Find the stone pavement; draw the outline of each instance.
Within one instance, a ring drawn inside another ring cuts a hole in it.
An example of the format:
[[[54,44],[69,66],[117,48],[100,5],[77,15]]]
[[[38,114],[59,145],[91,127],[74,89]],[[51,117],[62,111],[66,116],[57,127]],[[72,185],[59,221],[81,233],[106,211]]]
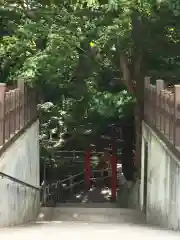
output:
[[[101,240],[118,239],[125,239],[129,240],[133,239],[144,240],[180,240],[180,234],[175,232],[168,231],[157,229],[151,227],[145,226],[127,224],[102,224],[92,223],[62,222],[58,222],[50,222],[44,223],[19,227],[15,228],[5,229],[0,230],[0,239],[3,240],[16,239],[20,240],[29,239],[47,240],[51,239],[56,240],[62,239],[60,240],[98,240],[103,239]]]

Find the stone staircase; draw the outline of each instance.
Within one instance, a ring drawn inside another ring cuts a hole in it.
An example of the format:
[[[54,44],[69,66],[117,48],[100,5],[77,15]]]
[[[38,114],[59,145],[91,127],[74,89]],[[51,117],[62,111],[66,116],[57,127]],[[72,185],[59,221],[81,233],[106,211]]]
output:
[[[180,234],[176,232],[163,230],[150,226],[146,223],[144,215],[137,210],[125,208],[118,208],[115,203],[87,203],[83,204],[77,203],[65,203],[55,206],[57,207],[43,207],[40,212],[36,220],[22,226],[8,228],[0,230],[0,238],[3,240],[7,240],[13,238],[20,240],[23,240],[27,238],[43,240],[47,240],[51,239],[56,240],[62,239],[73,240],[82,240],[86,239],[101,240],[106,240],[118,238],[145,240],[172,240],[180,240]]]
[[[62,204],[57,206],[53,208],[50,207],[46,208],[41,208],[41,210],[38,216],[37,221],[38,222],[53,222],[51,221],[60,222],[75,222],[98,223],[117,223],[140,224],[145,224],[145,216],[137,210],[125,208],[118,208],[117,204],[109,203],[88,203],[82,204],[65,203],[67,204]]]

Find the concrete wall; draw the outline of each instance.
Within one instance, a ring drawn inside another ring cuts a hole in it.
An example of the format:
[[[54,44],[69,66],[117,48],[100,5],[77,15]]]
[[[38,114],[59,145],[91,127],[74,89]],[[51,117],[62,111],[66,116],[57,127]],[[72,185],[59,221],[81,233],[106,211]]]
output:
[[[128,207],[134,209],[138,209],[138,211],[140,207],[139,204],[139,198],[140,184],[140,180],[139,179],[135,181],[137,182],[132,182],[132,184],[129,189],[128,202]]]
[[[6,150],[0,158],[0,171],[35,186],[39,186],[39,134],[39,121],[36,121]],[[0,227],[5,226],[10,226],[22,224],[31,220],[35,219],[38,213],[39,209],[39,191],[33,189],[14,182],[8,179],[0,177]]]
[[[180,166],[179,159],[174,155],[170,151],[167,146],[161,141],[153,130],[145,123],[143,123],[142,156],[142,165],[140,191],[140,205],[143,210],[144,175],[144,149],[145,141],[149,142],[148,143],[148,155],[147,178],[147,206],[146,211],[147,221],[155,223],[167,228],[176,230],[180,230]]]

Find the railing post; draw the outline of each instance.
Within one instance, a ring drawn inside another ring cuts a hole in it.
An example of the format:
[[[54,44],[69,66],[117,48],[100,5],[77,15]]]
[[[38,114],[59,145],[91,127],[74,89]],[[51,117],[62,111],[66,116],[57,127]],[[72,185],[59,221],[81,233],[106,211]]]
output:
[[[47,202],[47,194],[46,190],[47,192],[46,185],[43,185],[42,191],[44,191],[42,193],[43,197],[42,195],[43,199],[43,206],[45,206],[46,208]]]
[[[20,80],[20,78],[17,83],[19,90],[20,94],[19,92],[20,96],[19,95],[20,99],[20,117],[19,115],[20,121],[20,128],[24,127],[25,123],[25,106],[26,108],[25,103],[25,91],[24,80]]]
[[[111,159],[112,176],[111,185],[111,190],[112,194],[111,197],[112,201],[116,201],[117,184],[117,159],[116,155],[112,154]]]
[[[103,176],[104,172],[104,169],[102,169],[101,171],[100,169],[101,178],[103,178],[104,174]]]
[[[73,191],[73,177],[74,176],[70,175],[69,184],[70,188],[70,192],[72,195]]]
[[[46,186],[46,162],[44,159],[44,167],[43,172],[44,176],[44,180],[43,193],[43,203],[45,207],[47,203],[47,194],[46,189],[47,191]]]
[[[0,83],[0,146],[2,146],[4,144],[5,140],[5,98],[6,88],[6,84],[4,83]]]
[[[144,79],[145,84],[144,85],[145,88],[148,88],[150,84],[151,79],[149,78],[151,77],[146,76]]]
[[[85,164],[84,162],[85,167],[84,172],[85,188],[89,189],[90,185],[90,177],[91,173],[90,166],[90,152],[89,151],[85,152],[85,162],[84,160]]]
[[[145,77],[144,80],[144,93],[145,95],[144,108],[145,117],[148,117],[149,115],[150,106],[149,103],[150,99],[149,98],[149,93],[150,89],[149,91],[150,81],[150,77]]]
[[[174,88],[174,143],[175,147],[180,147],[180,85],[175,85]]]
[[[73,152],[73,162],[75,162],[76,154],[74,149]]]
[[[164,80],[159,79],[157,80],[156,81],[156,125],[160,131],[161,127],[160,125],[161,123],[161,108],[160,110],[161,106],[161,90],[165,89],[164,88]]]

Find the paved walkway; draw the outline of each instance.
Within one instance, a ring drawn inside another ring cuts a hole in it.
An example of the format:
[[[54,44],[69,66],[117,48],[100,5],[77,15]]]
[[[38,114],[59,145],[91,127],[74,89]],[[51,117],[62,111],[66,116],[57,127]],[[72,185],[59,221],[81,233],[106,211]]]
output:
[[[39,224],[7,229],[0,230],[0,239],[3,240],[15,239],[22,240],[27,239],[50,240],[48,239],[59,240],[59,239],[66,240],[99,240],[122,239],[133,240],[131,239],[146,240],[180,240],[180,234],[175,232],[156,229],[151,227],[127,224],[101,224],[69,222],[51,222],[49,223]]]

